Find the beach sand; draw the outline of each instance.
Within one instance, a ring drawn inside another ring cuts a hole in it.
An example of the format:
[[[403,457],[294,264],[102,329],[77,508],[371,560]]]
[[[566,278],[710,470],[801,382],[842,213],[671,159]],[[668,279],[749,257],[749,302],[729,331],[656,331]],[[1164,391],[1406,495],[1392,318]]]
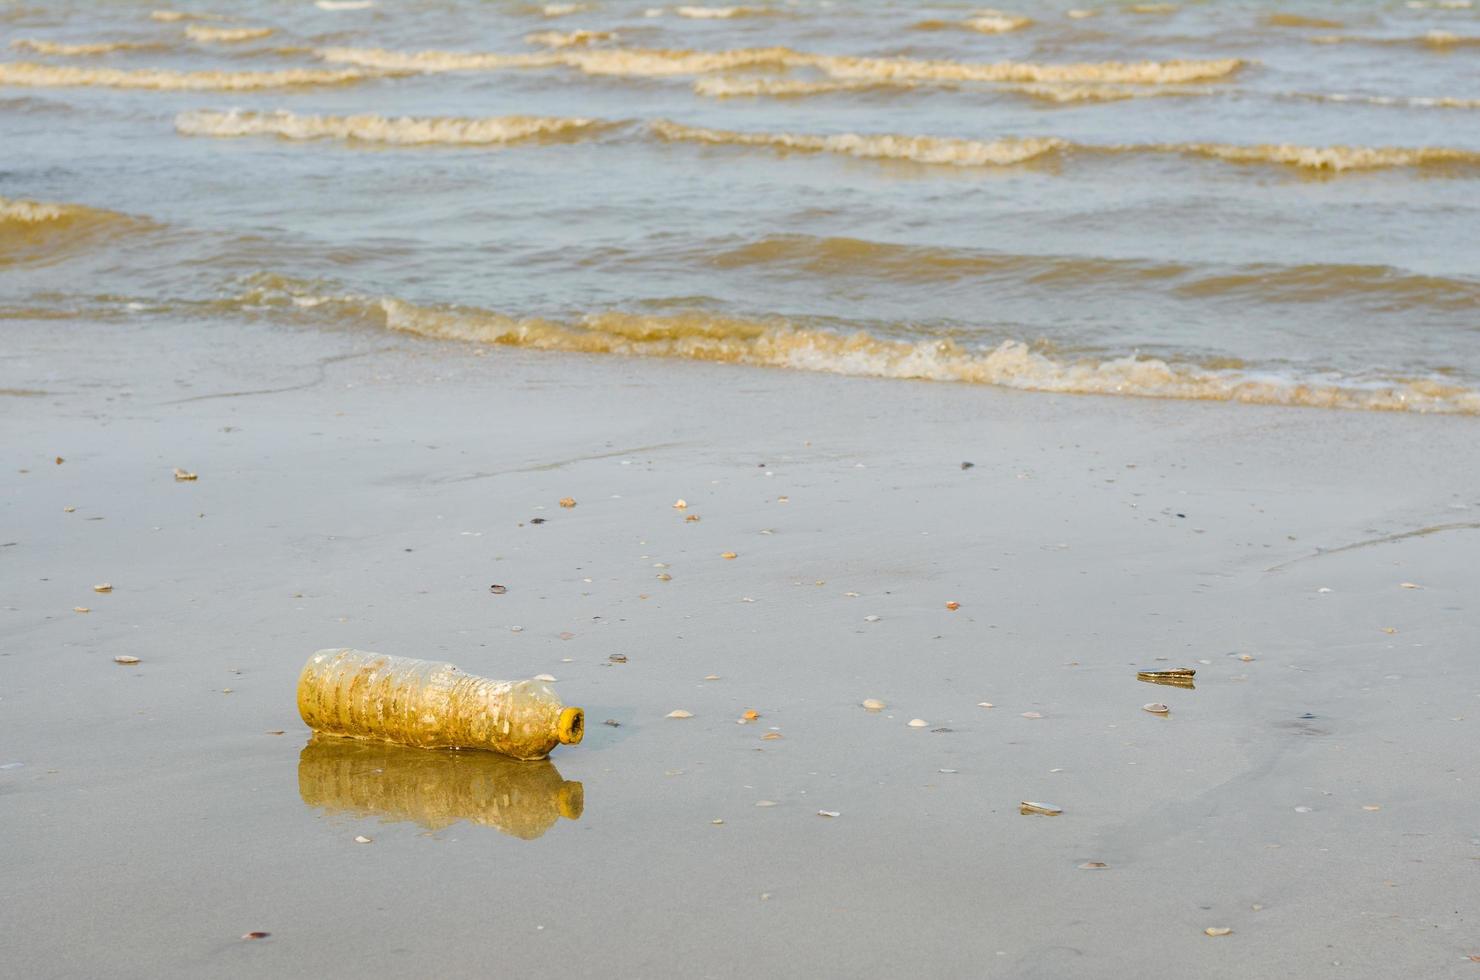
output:
[[[306,332],[254,323],[9,322],[0,375],[0,579],[0,974],[18,977],[448,976],[1429,977],[1470,975],[1477,954],[1477,598],[1480,594],[1480,423],[1473,419],[1033,394],[984,387],[846,378],[713,365],[489,350],[367,332]],[[587,709],[587,739],[530,769],[353,746],[312,747],[293,702],[296,676],[310,652],[333,645],[449,661],[489,677],[554,674],[562,698]],[[1195,691],[1138,683],[1137,667],[1196,667]],[[1062,806],[1058,817],[1020,815],[1021,800]]]

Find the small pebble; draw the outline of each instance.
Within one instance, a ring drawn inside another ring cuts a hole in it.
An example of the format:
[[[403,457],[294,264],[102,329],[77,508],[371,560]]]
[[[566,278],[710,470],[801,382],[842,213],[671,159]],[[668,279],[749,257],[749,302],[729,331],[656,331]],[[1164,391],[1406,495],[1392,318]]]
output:
[[[374,839],[361,835],[354,838],[354,843],[365,844],[372,843]]]
[[[730,551],[726,551],[721,554],[721,557],[726,560],[732,560],[738,557],[736,552]]]
[[[929,723],[923,719],[916,718],[907,723],[909,727],[918,728],[923,728],[928,727]]]
[[[711,822],[712,825],[723,825],[725,820],[721,819],[713,819]]]
[[[1220,937],[1229,935],[1234,931],[1230,928],[1226,927],[1209,927],[1204,930],[1205,934],[1210,937]]]
[[[76,509],[74,506],[65,506],[63,509],[65,513],[74,513]]]
[[[693,717],[692,713],[685,710],[679,709],[671,712],[666,716],[667,718],[680,719],[687,719]]]
[[[880,616],[876,615],[869,615],[863,618],[865,622],[873,623],[880,621]]]
[[[869,698],[862,701],[862,706],[867,710],[871,712],[876,712],[881,711],[887,707],[886,703],[880,699]]]
[[[952,611],[958,610],[960,607],[960,603],[955,601],[949,601],[945,603],[945,608]]]
[[[560,507],[568,509],[576,507],[576,502],[574,498],[568,497],[560,499],[558,503]]]
[[[140,657],[129,655],[118,655],[113,658],[115,663],[126,665],[133,665],[141,662]]]
[[[670,573],[662,572],[657,574],[656,578],[661,581],[671,581],[672,577]]]

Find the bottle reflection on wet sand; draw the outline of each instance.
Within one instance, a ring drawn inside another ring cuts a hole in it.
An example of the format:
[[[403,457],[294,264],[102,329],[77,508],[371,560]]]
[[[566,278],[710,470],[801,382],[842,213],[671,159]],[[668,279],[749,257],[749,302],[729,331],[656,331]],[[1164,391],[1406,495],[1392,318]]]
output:
[[[393,822],[408,821],[436,831],[463,820],[527,840],[539,838],[562,817],[575,821],[583,814],[584,794],[582,782],[564,780],[550,761],[520,762],[488,752],[415,749],[392,744],[316,735],[302,748],[298,769],[299,792],[305,804],[333,813],[374,816]]]

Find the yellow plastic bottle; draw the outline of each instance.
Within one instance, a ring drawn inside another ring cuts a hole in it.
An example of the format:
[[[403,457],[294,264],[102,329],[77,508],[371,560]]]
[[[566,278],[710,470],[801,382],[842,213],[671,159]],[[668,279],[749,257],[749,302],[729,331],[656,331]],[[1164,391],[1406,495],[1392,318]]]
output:
[[[298,683],[297,702],[301,717],[311,729],[328,734],[394,742],[415,747],[492,750],[519,760],[544,759],[557,744],[578,744],[584,735],[584,710],[565,706],[544,682],[534,680],[498,681],[463,673],[451,664],[390,656],[344,648],[319,650],[308,659]]]
[[[526,840],[537,839],[563,818],[577,821],[584,810],[584,790],[582,782],[565,780],[550,761],[521,762],[488,752],[431,752],[387,743],[313,735],[300,753],[297,782],[303,803],[328,813],[380,818],[388,822],[413,822],[429,830],[440,830],[462,820]]]

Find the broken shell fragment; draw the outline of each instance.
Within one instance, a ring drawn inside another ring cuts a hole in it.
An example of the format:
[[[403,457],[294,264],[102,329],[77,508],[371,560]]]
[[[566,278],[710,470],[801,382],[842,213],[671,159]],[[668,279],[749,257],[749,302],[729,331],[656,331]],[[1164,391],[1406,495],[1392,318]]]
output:
[[[197,481],[198,477],[196,473],[176,467],[173,471],[173,479],[178,482]]]
[[[1194,678],[1196,671],[1192,668],[1174,668],[1162,670],[1141,670],[1137,672],[1137,681],[1189,689],[1194,689]]]
[[[82,614],[90,613],[90,608],[83,606],[74,606],[74,612]]]
[[[756,721],[760,716],[759,712],[752,709],[744,712],[741,720],[747,722]]]
[[[1033,814],[1051,816],[1056,816],[1062,814],[1062,808],[1052,804],[1028,801],[1021,801],[1020,806],[1020,811],[1024,816]]]
[[[365,844],[372,843],[373,839],[363,835],[359,835],[354,838],[354,842],[360,844]]]
[[[682,510],[687,508],[688,505],[685,499],[680,498],[676,500],[672,506],[676,509]]]
[[[840,811],[819,810],[817,815],[824,817],[831,818],[835,818],[841,815]]]
[[[1086,862],[1078,866],[1080,870],[1101,870],[1108,869],[1109,865],[1103,862],[1093,861]]]
[[[700,522],[700,516],[696,514],[689,514],[684,517],[685,522]]]
[[[1143,705],[1143,711],[1155,714],[1165,715],[1169,713],[1170,709],[1168,705],[1164,703],[1154,702]]]
[[[670,573],[662,572],[656,576],[658,580],[663,581],[671,581],[672,577]]]
[[[949,601],[945,603],[945,608],[952,611],[958,610],[960,607],[960,603],[955,601]]]
[[[123,665],[133,665],[141,662],[140,657],[129,655],[118,655],[113,658],[114,662]]]
[[[873,698],[869,698],[862,701],[862,706],[867,710],[871,712],[876,712],[881,711],[888,706],[881,700]]]
[[[928,727],[929,723],[925,719],[915,718],[907,723],[909,727],[918,728],[923,728]]]
[[[1040,713],[1035,711],[1028,711],[1021,714],[1022,717],[1029,719],[1040,719],[1044,716]]]
[[[1209,927],[1204,930],[1205,935],[1212,937],[1220,937],[1229,935],[1234,931],[1230,928],[1226,927]]]
[[[687,719],[693,717],[692,713],[685,710],[679,709],[671,712],[666,716],[667,718],[680,719]]]
[[[726,551],[721,554],[721,557],[726,560],[732,560],[738,557],[736,552],[730,551]]]
[[[506,594],[508,590],[506,586],[499,584],[493,584],[489,586],[491,594],[499,595]]]
[[[93,586],[93,591],[97,593],[110,593],[114,587],[109,583],[100,583]]]

